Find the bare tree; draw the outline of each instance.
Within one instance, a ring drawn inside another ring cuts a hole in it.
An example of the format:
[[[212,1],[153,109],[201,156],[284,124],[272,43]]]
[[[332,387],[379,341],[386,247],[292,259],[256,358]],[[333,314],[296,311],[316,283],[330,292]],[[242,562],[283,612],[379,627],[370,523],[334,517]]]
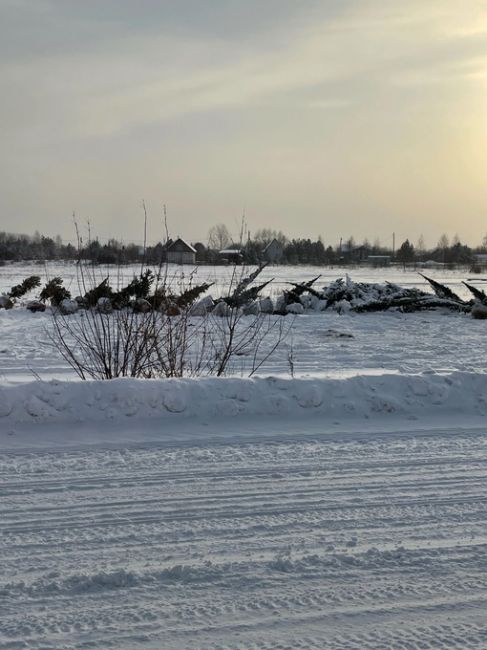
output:
[[[222,250],[226,248],[231,242],[231,238],[230,234],[226,225],[221,223],[210,228],[208,235],[208,248],[215,250]]]
[[[253,240],[258,243],[263,244],[269,244],[274,238],[278,241],[280,245],[284,247],[288,242],[287,238],[283,232],[279,230],[279,231],[268,228],[261,228],[254,233]]]
[[[449,248],[449,239],[448,237],[444,232],[440,237],[437,244],[437,248],[442,249],[440,250],[445,250]]]

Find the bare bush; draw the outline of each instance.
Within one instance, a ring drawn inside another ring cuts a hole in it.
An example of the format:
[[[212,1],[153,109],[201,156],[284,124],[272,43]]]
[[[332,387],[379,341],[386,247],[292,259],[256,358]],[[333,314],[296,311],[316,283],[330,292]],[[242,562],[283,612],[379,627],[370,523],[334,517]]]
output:
[[[211,357],[213,363],[211,375],[222,376],[232,369],[232,365],[236,359],[244,357],[250,360],[247,369],[249,377],[254,375],[278,348],[289,331],[291,326],[289,321],[285,325],[282,317],[260,313],[253,315],[246,315],[240,307],[229,307],[227,311],[220,316],[211,315],[211,330],[213,335],[211,339],[212,352]]]
[[[71,317],[56,311],[53,312],[53,330],[49,335],[63,357],[76,372],[81,379],[112,379],[118,377],[153,377],[153,358],[159,337],[159,324],[152,314],[140,314],[127,310],[116,311],[112,313],[104,313],[92,308]]]
[[[292,324],[288,321],[285,328],[283,318],[263,314],[244,316],[242,311],[235,308],[223,317],[211,315],[192,317],[188,309],[175,316],[155,311],[140,314],[128,309],[105,313],[95,309],[81,311],[74,315],[66,315],[58,311],[53,311],[53,327],[49,336],[63,357],[81,379],[110,379],[118,377],[171,377],[222,376],[235,368],[235,364],[245,358],[245,372],[250,376],[256,373],[281,344]]]
[[[197,316],[191,314],[191,303],[187,296],[198,297],[201,293],[198,288],[180,287],[180,297],[176,295],[162,284],[148,302],[150,311],[140,313],[136,304],[113,311],[92,307],[72,315],[65,314],[60,310],[53,309],[53,326],[50,337],[62,356],[82,379],[111,379],[117,377],[168,377],[222,376],[240,366],[250,376],[256,373],[280,345],[292,326],[290,320],[285,323],[282,317],[262,313],[246,314],[241,306],[229,305],[222,300],[213,312]]]
[[[267,283],[254,288],[249,287],[264,267],[263,265],[247,276],[242,268],[234,267],[227,295],[217,301],[215,309],[209,313],[204,310],[197,316],[192,314],[192,304],[210,288],[210,284],[194,284],[194,273],[169,277],[167,264],[161,263],[156,273],[142,267],[139,275],[124,286],[120,267],[116,277],[118,288],[112,289],[109,278],[97,279],[94,267],[82,259],[79,232],[75,221],[79,250],[78,283],[81,296],[80,301],[87,309],[74,315],[69,315],[57,309],[53,309],[53,326],[50,336],[60,353],[81,379],[111,379],[117,377],[170,377],[223,375],[233,369],[235,360],[246,359],[248,375],[254,375],[279,346],[293,323],[284,327],[282,318],[268,314],[244,311],[245,304],[257,298],[259,292]]]

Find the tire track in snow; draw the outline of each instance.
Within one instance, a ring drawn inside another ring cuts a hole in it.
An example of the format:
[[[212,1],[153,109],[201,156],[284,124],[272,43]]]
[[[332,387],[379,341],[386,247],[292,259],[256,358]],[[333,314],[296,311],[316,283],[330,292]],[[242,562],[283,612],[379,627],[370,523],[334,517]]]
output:
[[[274,650],[290,648],[487,648],[487,565],[487,436],[463,432],[457,437],[439,433],[356,438],[218,444],[201,441],[194,447],[62,451],[46,453],[11,453],[0,458],[0,551],[3,563],[0,578],[0,648],[138,648],[202,648]]]

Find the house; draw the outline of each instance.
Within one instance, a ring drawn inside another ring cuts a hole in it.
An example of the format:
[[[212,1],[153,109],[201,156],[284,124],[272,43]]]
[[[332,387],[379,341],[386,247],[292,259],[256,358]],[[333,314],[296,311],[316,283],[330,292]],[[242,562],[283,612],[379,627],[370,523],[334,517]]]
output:
[[[428,261],[420,262],[418,265],[419,267],[427,269],[443,269],[447,267],[447,264],[433,260],[426,260]]]
[[[168,263],[181,264],[190,264],[194,265],[196,262],[196,249],[181,238],[178,238],[168,244],[166,250]]]
[[[265,248],[263,252],[263,256],[266,261],[272,264],[278,263],[282,256],[283,252],[283,248],[281,244],[274,238]]]
[[[391,255],[368,255],[367,262],[375,268],[380,267],[386,267],[390,265],[391,259]]]
[[[225,264],[240,264],[243,259],[243,255],[241,249],[237,248],[229,248],[221,250],[218,254],[220,263]]]
[[[341,244],[338,251],[340,262],[345,263],[358,263],[363,262],[366,260],[368,253],[366,247],[362,246],[358,246],[350,247],[347,243]]]

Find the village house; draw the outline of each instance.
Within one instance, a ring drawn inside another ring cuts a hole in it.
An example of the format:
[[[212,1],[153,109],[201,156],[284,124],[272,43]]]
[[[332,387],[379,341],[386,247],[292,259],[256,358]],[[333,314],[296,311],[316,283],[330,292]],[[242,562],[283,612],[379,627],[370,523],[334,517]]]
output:
[[[386,267],[390,266],[391,260],[391,255],[368,255],[366,260],[368,264],[369,264],[375,268]]]
[[[234,247],[220,250],[218,254],[219,258],[219,262],[223,264],[241,264],[243,260],[243,254],[241,249]]]
[[[282,257],[283,253],[283,248],[281,244],[274,238],[265,248],[263,252],[264,260],[272,264],[275,264],[279,262]]]
[[[177,238],[177,239],[169,243],[166,248],[167,256],[167,262],[177,264],[188,264],[195,265],[196,261],[196,249],[181,238]]]
[[[347,243],[343,243],[345,244],[340,244],[338,251],[340,262],[348,264],[353,263],[360,263],[365,261],[367,257],[367,250],[363,245],[350,247]]]

